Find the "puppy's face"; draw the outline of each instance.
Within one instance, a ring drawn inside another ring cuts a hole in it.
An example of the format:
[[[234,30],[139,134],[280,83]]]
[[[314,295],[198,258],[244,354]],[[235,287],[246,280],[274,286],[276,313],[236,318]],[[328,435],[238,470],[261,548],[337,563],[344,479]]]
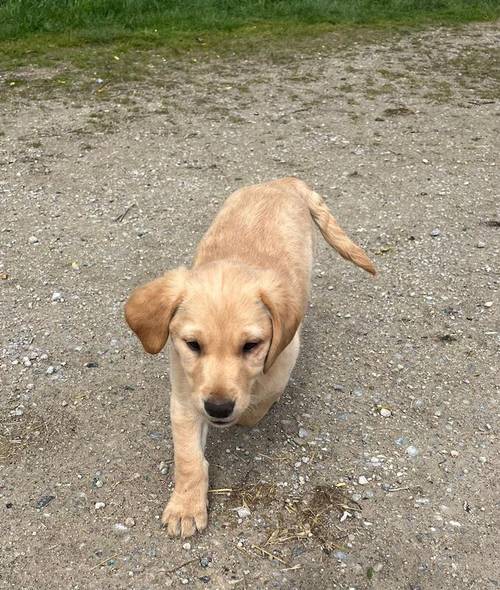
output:
[[[291,340],[302,318],[301,311],[296,309],[294,299],[271,271],[253,269],[228,262],[216,262],[191,271],[180,269],[173,271],[135,291],[126,304],[126,319],[149,353],[157,353],[162,349],[170,335],[174,353],[182,366],[189,386],[190,401],[211,423],[220,426],[234,424],[252,403],[252,387],[257,377],[271,367],[277,357]]]
[[[170,325],[170,335],[175,354],[177,354],[189,384],[193,403],[215,425],[228,425],[236,421],[251,403],[251,392],[255,379],[262,373],[272,338],[272,324],[270,314],[261,299],[256,285],[217,284],[209,277],[193,278]]]

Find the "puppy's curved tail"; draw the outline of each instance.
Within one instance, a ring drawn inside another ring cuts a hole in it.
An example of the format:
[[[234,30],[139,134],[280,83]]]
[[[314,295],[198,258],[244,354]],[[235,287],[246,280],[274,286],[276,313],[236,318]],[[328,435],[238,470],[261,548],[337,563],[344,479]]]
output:
[[[376,269],[374,265],[362,248],[355,244],[338,224],[336,220],[328,208],[324,200],[319,194],[312,190],[302,181],[298,181],[301,185],[297,187],[307,203],[311,216],[327,243],[331,245],[343,258],[350,261],[373,275],[376,275]]]

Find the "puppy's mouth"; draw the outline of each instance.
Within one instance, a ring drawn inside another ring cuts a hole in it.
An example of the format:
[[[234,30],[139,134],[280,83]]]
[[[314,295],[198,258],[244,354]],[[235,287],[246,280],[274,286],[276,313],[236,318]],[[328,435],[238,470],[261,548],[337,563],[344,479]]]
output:
[[[224,420],[209,418],[209,423],[214,426],[220,428],[222,428],[227,427],[233,425],[235,422],[235,418],[227,419]]]

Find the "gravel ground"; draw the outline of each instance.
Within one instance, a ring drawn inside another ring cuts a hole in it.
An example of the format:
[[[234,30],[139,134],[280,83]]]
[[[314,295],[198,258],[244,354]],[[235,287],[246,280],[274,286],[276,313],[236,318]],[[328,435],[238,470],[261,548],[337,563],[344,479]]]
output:
[[[432,29],[339,41],[339,35],[246,56],[166,59],[154,52],[141,54],[142,80],[107,83],[105,71],[73,77],[71,88],[58,80],[65,67],[21,70],[3,75],[0,132],[0,377],[0,589],[180,588],[389,589],[498,589],[498,451],[497,440],[498,250],[498,81],[494,72],[499,28],[493,24],[455,29]],[[209,530],[187,541],[168,539],[158,520],[172,486],[172,449],[168,418],[168,365],[164,354],[148,358],[123,321],[123,303],[133,287],[178,264],[189,264],[196,244],[228,193],[244,184],[294,173],[322,192],[342,225],[374,258],[381,273],[375,281],[341,259],[318,238],[312,300],[304,330],[302,353],[284,398],[257,428],[211,432],[208,445],[212,486]]]

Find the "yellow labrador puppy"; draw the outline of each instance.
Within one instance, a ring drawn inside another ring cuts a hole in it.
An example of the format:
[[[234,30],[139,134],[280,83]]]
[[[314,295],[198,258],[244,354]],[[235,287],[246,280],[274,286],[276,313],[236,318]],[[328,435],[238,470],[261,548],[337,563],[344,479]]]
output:
[[[297,358],[299,347],[299,331],[308,299],[312,259],[312,219],[317,225],[326,241],[344,257],[374,275],[374,266],[362,249],[353,243],[339,226],[320,196],[295,177],[241,188],[230,196],[201,242],[192,269],[178,268],[135,290],[126,304],[126,320],[147,351],[154,354],[162,350],[170,335],[171,391],[170,404],[175,466],[175,489],[161,517],[170,535],[186,537],[207,526],[208,465],[204,453],[208,425],[227,427],[234,424],[252,426],[258,423],[283,393]]]

